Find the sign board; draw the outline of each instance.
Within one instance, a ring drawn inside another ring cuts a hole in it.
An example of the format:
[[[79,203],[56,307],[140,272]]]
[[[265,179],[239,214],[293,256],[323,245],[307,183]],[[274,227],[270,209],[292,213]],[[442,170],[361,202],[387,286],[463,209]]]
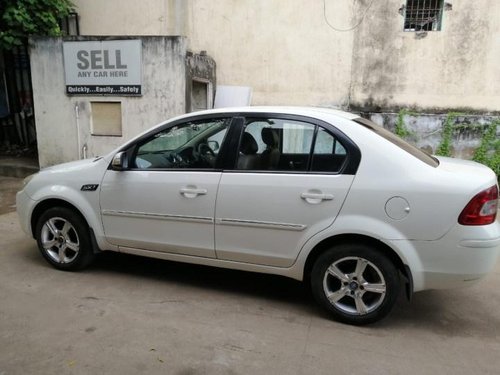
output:
[[[141,66],[142,44],[141,40],[115,40],[111,41],[72,41],[63,43],[64,68],[65,72],[66,94],[71,95],[142,95],[141,78]]]

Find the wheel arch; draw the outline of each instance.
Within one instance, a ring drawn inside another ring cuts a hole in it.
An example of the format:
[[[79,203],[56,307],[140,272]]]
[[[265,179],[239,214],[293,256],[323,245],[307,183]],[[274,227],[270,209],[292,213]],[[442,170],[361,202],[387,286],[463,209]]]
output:
[[[360,243],[375,247],[377,249],[386,255],[407,280],[407,295],[409,299],[413,291],[413,280],[410,268],[403,261],[395,250],[385,243],[375,238],[366,235],[358,234],[339,234],[324,239],[315,246],[308,254],[304,267],[303,276],[303,280],[308,281],[310,278],[311,271],[316,260],[323,252],[336,245],[350,243]]]
[[[48,209],[55,207],[64,207],[69,209],[76,213],[87,224],[89,231],[90,235],[90,239],[92,247],[94,253],[100,252],[101,250],[97,242],[94,230],[85,216],[80,209],[71,203],[63,199],[57,198],[48,198],[38,203],[33,210],[30,220],[31,230],[32,235],[36,240],[36,225],[39,219],[43,213]]]
[[[90,228],[88,221],[80,210],[76,206],[69,202],[65,200],[57,198],[48,198],[38,203],[33,210],[30,220],[31,228],[31,232],[34,239],[36,235],[36,225],[41,215],[48,209],[55,207],[64,207],[72,210],[80,216]]]

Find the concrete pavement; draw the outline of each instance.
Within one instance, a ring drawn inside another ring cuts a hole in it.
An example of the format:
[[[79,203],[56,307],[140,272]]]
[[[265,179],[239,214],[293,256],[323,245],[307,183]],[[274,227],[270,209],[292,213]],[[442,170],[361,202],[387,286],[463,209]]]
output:
[[[15,211],[15,196],[18,190],[20,190],[22,186],[22,178],[10,177],[0,175],[0,215],[10,212]]]
[[[500,264],[496,266],[495,273],[478,285],[468,289],[417,293],[411,304],[401,298],[395,312],[382,322],[368,327],[353,327],[330,321],[315,305],[300,283],[285,278],[175,263],[118,254],[103,254],[94,266],[84,272],[72,273],[53,270],[41,257],[34,241],[20,231],[15,213],[0,216],[0,374],[86,374],[90,373],[123,374],[151,373],[174,374],[402,374],[499,374],[500,365]]]

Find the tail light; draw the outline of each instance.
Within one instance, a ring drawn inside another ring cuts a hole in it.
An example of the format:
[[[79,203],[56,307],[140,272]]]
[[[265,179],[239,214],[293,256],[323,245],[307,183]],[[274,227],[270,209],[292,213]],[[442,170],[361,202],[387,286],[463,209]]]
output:
[[[495,185],[477,194],[466,206],[461,213],[458,219],[459,224],[466,225],[485,225],[493,223],[495,221],[498,207],[498,187]]]

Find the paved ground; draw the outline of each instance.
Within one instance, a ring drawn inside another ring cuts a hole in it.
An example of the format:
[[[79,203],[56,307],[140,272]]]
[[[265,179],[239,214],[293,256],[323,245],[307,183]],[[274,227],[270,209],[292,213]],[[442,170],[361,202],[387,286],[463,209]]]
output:
[[[0,215],[10,212],[15,211],[15,196],[17,192],[22,186],[22,179],[20,178],[0,176]]]
[[[75,273],[57,271],[48,266],[38,253],[34,241],[20,231],[15,213],[0,215],[0,374],[126,374],[149,373],[176,374],[403,374],[499,374],[500,367],[500,263],[492,275],[477,286],[462,290],[417,293],[411,305],[402,298],[391,316],[379,324],[362,328],[343,325],[329,320],[316,307],[300,283],[284,278],[174,263],[117,254],[105,254],[87,271]]]
[[[39,167],[37,159],[25,157],[16,157],[10,156],[0,155],[0,176],[8,176],[20,178],[23,178],[38,171]]]

